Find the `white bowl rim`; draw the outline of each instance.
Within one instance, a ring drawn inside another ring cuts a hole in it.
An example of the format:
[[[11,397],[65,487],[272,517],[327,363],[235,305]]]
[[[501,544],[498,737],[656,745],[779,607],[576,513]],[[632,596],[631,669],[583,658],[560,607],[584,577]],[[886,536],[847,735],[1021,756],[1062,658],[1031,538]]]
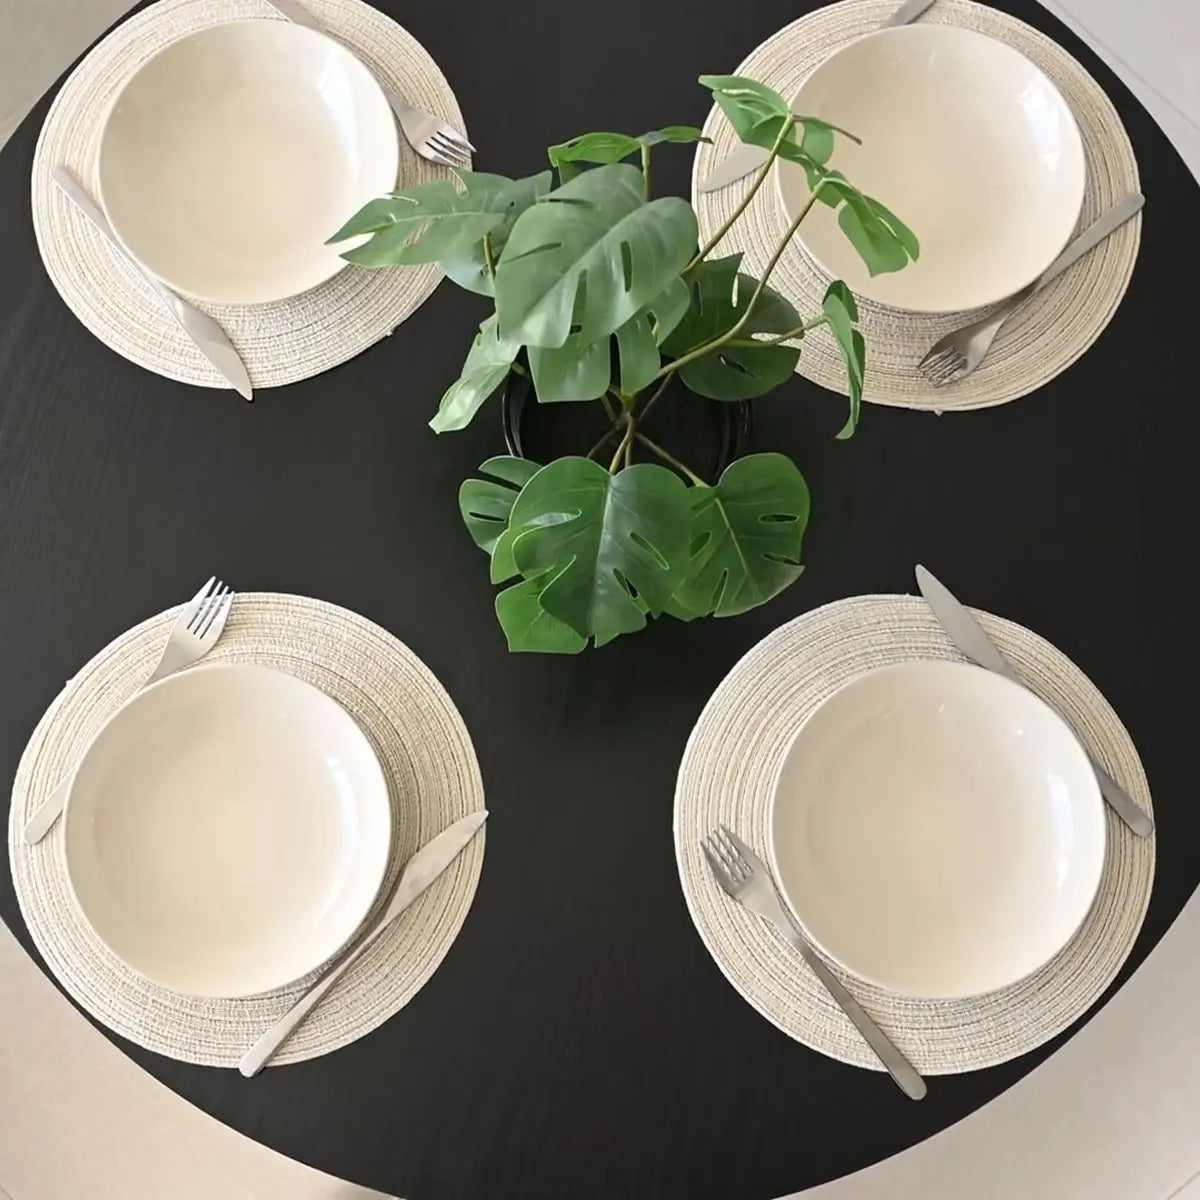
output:
[[[127,91],[147,67],[159,57],[184,42],[232,27],[255,26],[286,27],[302,39],[319,39],[332,46],[353,66],[349,69],[362,73],[390,115],[392,111],[385,91],[376,76],[353,49],[325,31],[284,19],[265,17],[244,17],[228,21],[219,21],[184,33],[165,44],[144,60],[122,84],[106,108],[96,136],[96,172],[97,198],[111,229],[121,246],[142,271],[186,299],[222,307],[250,308],[291,301],[326,284],[350,266],[346,260],[336,259],[330,263],[327,273],[299,290],[283,293],[272,298],[251,300],[195,290],[150,267],[125,238],[105,199],[101,165],[105,136],[111,117]],[[399,133],[394,118],[390,120],[387,153],[393,185],[399,180],[400,150]]]
[[[988,42],[1024,60],[1059,100],[1068,118],[1067,125],[1084,165],[1079,188],[1078,205],[1071,205],[1074,213],[1072,223],[1054,253],[1040,269],[1028,277],[1020,286],[992,295],[967,307],[939,305],[900,306],[893,302],[875,300],[860,282],[853,290],[856,297],[893,312],[938,316],[970,312],[997,304],[1016,295],[1037,281],[1075,236],[1086,198],[1087,180],[1086,151],[1077,117],[1061,89],[1038,64],[1014,46],[984,32],[956,25],[914,22],[873,30],[839,47],[804,76],[788,103],[795,112],[800,94],[813,75],[844,53],[868,40],[912,36],[915,30],[921,36],[934,29],[938,35]],[[775,201],[782,213],[791,220],[782,185],[781,164],[784,160],[777,159],[772,168]],[[795,235],[805,251],[825,274],[836,280],[839,274],[830,270],[804,238],[803,222]]]
[[[1060,713],[1034,691],[1020,683],[968,661],[944,659],[913,659],[867,669],[847,680],[812,708],[789,739],[772,777],[771,794],[767,809],[767,862],[783,906],[796,922],[806,940],[823,956],[850,976],[895,996],[916,1000],[939,1001],[968,1000],[995,994],[1032,977],[1066,947],[1077,935],[1094,907],[1107,864],[1108,825],[1105,803],[1087,753],[1077,735]],[[894,983],[881,981],[855,967],[850,966],[812,934],[788,892],[776,853],[775,816],[784,769],[794,747],[816,714],[846,689],[869,677],[910,670],[916,666],[939,666],[987,677],[1003,689],[1014,689],[1042,710],[1076,748],[1078,761],[1085,765],[1086,793],[1080,800],[1079,811],[1091,814],[1095,821],[1100,850],[1095,878],[1087,886],[1089,901],[1061,943],[1039,963],[1021,975],[986,991],[943,992],[932,995],[897,988]]]
[[[315,685],[281,669],[251,662],[201,663],[175,672],[133,693],[100,726],[71,771],[67,797],[62,815],[62,855],[67,888],[76,911],[94,935],[125,968],[154,985],[176,993],[204,999],[242,999],[269,994],[295,984],[316,969],[340,956],[357,936],[363,922],[377,902],[386,876],[395,834],[395,822],[387,777],[371,742],[358,722],[342,704]],[[67,828],[72,814],[71,801],[82,769],[93,747],[101,737],[129,708],[150,695],[199,674],[234,673],[269,674],[284,678],[301,689],[316,694],[345,714],[366,745],[380,785],[386,831],[386,852],[381,857],[378,872],[372,870],[369,879],[369,900],[350,930],[334,949],[296,975],[255,991],[196,990],[180,993],[172,982],[161,979],[129,962],[116,951],[93,925],[76,891],[68,848]]]

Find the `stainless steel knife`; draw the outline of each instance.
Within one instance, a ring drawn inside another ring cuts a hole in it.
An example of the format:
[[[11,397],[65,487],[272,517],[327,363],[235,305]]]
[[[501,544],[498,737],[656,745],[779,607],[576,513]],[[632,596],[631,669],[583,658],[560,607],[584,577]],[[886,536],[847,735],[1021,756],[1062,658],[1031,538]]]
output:
[[[923,566],[917,565],[915,572],[920,592],[954,645],[967,657],[981,666],[1026,686],[969,610],[935,577]],[[1105,800],[1121,820],[1138,836],[1146,837],[1154,833],[1154,822],[1110,775],[1090,753],[1088,756]]]
[[[120,256],[127,260],[148,283],[165,307],[204,356],[233,389],[249,401],[253,398],[252,387],[243,362],[224,331],[215,320],[176,294],[139,264],[122,244],[102,211],[83,187],[65,167],[59,166],[52,171],[53,182],[77,207]]]
[[[268,4],[288,20],[296,24],[302,25],[330,36],[329,32],[318,20],[315,16],[296,0],[267,0]]]
[[[442,873],[469,843],[487,819],[487,810],[479,810],[451,824],[418,850],[406,864],[383,916],[345,955],[338,964],[323,977],[274,1025],[263,1034],[243,1057],[239,1064],[240,1073],[248,1079],[262,1070],[284,1042],[340,978],[383,933]]]
[[[761,147],[742,143],[722,160],[698,186],[699,193],[707,193],[723,188],[756,170],[767,160],[769,152]],[[885,28],[909,24],[931,7],[935,0],[907,0],[879,26]]]

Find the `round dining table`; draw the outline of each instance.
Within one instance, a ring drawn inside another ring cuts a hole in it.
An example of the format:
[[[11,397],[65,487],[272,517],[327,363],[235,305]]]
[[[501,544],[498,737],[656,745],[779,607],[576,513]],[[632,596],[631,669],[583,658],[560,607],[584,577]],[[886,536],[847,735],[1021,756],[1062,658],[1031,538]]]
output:
[[[0,767],[9,780],[40,716],[82,663],[126,627],[187,597],[212,573],[236,587],[311,595],[355,610],[394,633],[432,667],[462,713],[478,751],[490,814],[484,870],[466,923],[440,967],[410,1003],[373,1033],[335,1052],[251,1078],[164,1058],[113,1037],[122,1050],[170,1089],[251,1138],[324,1171],[408,1200],[768,1199],[835,1179],[930,1138],[1018,1081],[1080,1027],[1004,1066],[930,1079],[927,1099],[913,1104],[883,1074],[840,1064],[787,1038],[734,992],[696,934],[681,891],[671,830],[674,782],[688,735],[710,694],[740,656],[779,624],[838,597],[914,590],[913,564],[926,562],[971,603],[1029,626],[1064,650],[1106,694],[1136,741],[1150,780],[1158,823],[1155,889],[1141,934],[1113,989],[1147,956],[1200,880],[1200,817],[1178,717],[1188,700],[1193,590],[1185,583],[1187,413],[1195,398],[1189,289],[1200,276],[1200,194],[1166,137],[1106,65],[1033,0],[998,1],[1074,53],[1113,99],[1132,141],[1147,201],[1137,266],[1121,307],[1090,350],[1038,392],[994,408],[946,415],[868,405],[853,440],[836,441],[846,402],[798,377],[756,405],[752,446],[794,456],[814,495],[802,578],[772,602],[738,618],[654,626],[579,657],[509,655],[496,623],[485,563],[463,529],[456,498],[460,481],[503,446],[499,411],[488,407],[466,432],[437,436],[426,426],[485,309],[481,299],[445,285],[390,337],[337,369],[254,398],[177,384],[134,366],[95,339],[68,310],[45,275],[31,226],[29,171],[47,97],[0,153],[0,619],[6,678],[0,709]],[[614,0],[583,6],[540,0],[380,3],[428,48],[456,90],[482,170],[524,176],[545,166],[545,147],[581,132],[703,123],[711,97],[696,76],[732,70],[759,42],[815,5],[814,0]],[[661,146],[655,161],[656,191],[688,195],[691,150]],[[0,915],[37,958],[4,871]]]

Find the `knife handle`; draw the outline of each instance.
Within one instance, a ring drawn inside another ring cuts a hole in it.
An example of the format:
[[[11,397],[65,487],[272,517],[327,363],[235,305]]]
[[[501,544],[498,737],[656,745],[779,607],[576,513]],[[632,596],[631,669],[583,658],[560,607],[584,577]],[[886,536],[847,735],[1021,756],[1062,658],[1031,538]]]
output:
[[[1050,265],[1034,284],[1032,292],[1038,291],[1056,278],[1141,210],[1145,202],[1144,194],[1135,191],[1108,209],[1090,226],[1070,242],[1064,250]]]
[[[1147,837],[1155,832],[1154,820],[1138,805],[1093,756],[1089,755],[1089,759],[1099,784],[1102,795],[1119,818],[1139,837]]]
[[[64,809],[72,776],[68,773],[43,801],[25,825],[23,831],[24,841],[30,845],[36,844],[45,836]]]
[[[264,1033],[245,1054],[239,1064],[239,1071],[245,1078],[251,1078],[263,1069],[286,1040],[304,1020],[310,1012],[348,970],[379,937],[392,922],[386,920],[373,928],[348,952],[342,960],[317,982],[273,1025]]]
[[[138,263],[120,241],[104,213],[66,167],[58,166],[52,172],[53,182],[78,209],[118,254],[133,267],[147,283],[173,311],[174,294],[170,292]]]

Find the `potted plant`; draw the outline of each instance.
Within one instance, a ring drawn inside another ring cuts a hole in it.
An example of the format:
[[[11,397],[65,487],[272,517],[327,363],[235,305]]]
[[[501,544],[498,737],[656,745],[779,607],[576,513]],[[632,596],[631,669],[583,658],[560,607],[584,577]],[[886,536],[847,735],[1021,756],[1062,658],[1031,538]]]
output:
[[[539,464],[511,455],[489,459],[460,489],[460,506],[469,534],[490,557],[492,582],[509,585],[496,597],[496,611],[511,650],[573,653],[643,628],[650,617],[730,616],[770,600],[800,575],[800,546],[810,504],[805,480],[790,459],[778,453],[751,453],[730,463],[717,479],[706,479],[645,428],[665,389],[679,386],[710,402],[748,401],[791,378],[804,340],[822,326],[840,347],[848,367],[849,416],[839,438],[852,435],[859,417],[866,354],[854,299],[843,282],[830,285],[819,313],[803,316],[767,284],[778,258],[815,202],[837,208],[840,226],[872,273],[899,270],[918,255],[917,240],[899,219],[829,166],[836,138],[854,136],[815,118],[796,117],[773,89],[738,76],[702,76],[741,139],[770,151],[733,216],[701,247],[692,206],[680,198],[651,196],[651,152],[657,144],[701,141],[699,129],[676,125],[637,137],[608,133],[586,134],[549,149],[552,170],[522,180],[469,170],[370,202],[330,240],[370,236],[344,256],[364,266],[434,262],[460,286],[494,299],[494,311],[480,326],[458,379],[448,388],[430,425],[438,432],[462,429],[513,374],[528,378],[539,403],[593,401],[605,409],[606,431],[590,451]],[[812,192],[757,279],[740,270],[740,255],[714,257],[717,246],[764,182],[777,156],[799,163]]]

